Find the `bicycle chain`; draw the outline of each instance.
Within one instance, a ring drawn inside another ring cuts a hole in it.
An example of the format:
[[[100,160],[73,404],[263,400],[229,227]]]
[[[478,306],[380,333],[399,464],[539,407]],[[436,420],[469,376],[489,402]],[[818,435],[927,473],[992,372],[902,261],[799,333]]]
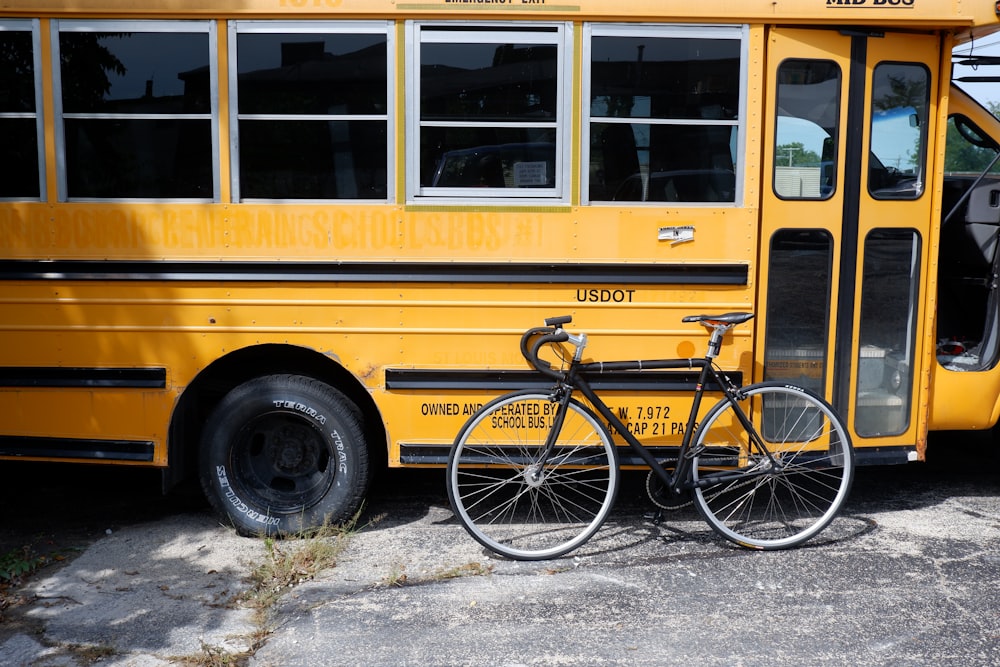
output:
[[[683,503],[674,505],[669,505],[658,499],[663,497],[659,491],[654,491],[652,487],[653,483],[658,483],[662,487],[662,481],[654,471],[650,470],[647,476],[645,484],[647,495],[652,503],[658,508],[669,511],[676,511],[693,505],[693,499]],[[736,485],[727,487],[727,491],[750,485],[756,482],[754,479],[749,479]],[[679,459],[665,459],[660,461],[661,466],[667,467],[663,464],[672,463],[676,463]],[[721,490],[716,493],[709,495],[708,499],[711,499],[723,492]]]
[[[693,504],[692,500],[676,505],[669,505],[658,499],[663,498],[661,493],[653,490],[653,484],[658,483],[662,488],[663,484],[658,475],[651,469],[647,475],[645,484],[647,495],[652,503],[657,507],[664,510],[673,511],[687,507]],[[676,463],[678,459],[665,459],[659,462],[661,466],[668,467],[664,464],[672,463]]]

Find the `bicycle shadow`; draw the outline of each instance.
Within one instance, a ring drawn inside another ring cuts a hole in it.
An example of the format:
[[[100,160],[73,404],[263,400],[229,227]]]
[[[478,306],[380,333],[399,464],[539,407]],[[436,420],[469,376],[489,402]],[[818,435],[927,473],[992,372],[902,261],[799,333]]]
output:
[[[714,532],[694,509],[689,509],[670,513],[658,521],[650,519],[647,513],[612,516],[592,539],[569,556],[596,559],[628,555],[628,563],[636,565],[738,557],[757,552],[731,542]],[[820,534],[794,550],[818,550],[855,541],[877,530],[879,524],[870,516],[842,513]]]
[[[608,518],[598,532],[586,544],[553,562],[584,558],[609,558],[627,554],[630,562],[657,562],[675,559],[735,556],[749,551],[716,534],[691,504],[659,513],[646,494],[645,485],[646,473],[641,471],[623,471],[618,498]],[[374,489],[358,523],[366,531],[392,530],[419,523],[444,528],[460,526],[448,503],[443,470],[427,470],[415,475],[408,471],[386,478],[381,486]],[[821,547],[859,537],[876,529],[877,525],[868,515],[843,513],[815,539],[799,548]],[[507,560],[484,549],[484,556]]]
[[[934,433],[927,462],[896,466],[866,466],[858,468],[851,494],[841,512],[823,532],[797,549],[813,550],[854,543],[880,529],[879,512],[915,510],[934,507],[964,497],[1000,497],[999,466],[984,466],[970,471],[967,461],[1000,459],[989,435],[976,440],[963,433],[961,440]],[[692,506],[665,512],[657,523],[648,516],[655,508],[646,495],[644,471],[623,471],[622,482],[616,503],[607,521],[590,541],[556,562],[576,558],[612,558],[626,554],[631,562],[649,562],[737,556],[750,551],[716,534]],[[374,484],[359,525],[366,530],[387,530],[421,522],[436,526],[452,528],[459,525],[450,508],[443,469],[390,471]]]

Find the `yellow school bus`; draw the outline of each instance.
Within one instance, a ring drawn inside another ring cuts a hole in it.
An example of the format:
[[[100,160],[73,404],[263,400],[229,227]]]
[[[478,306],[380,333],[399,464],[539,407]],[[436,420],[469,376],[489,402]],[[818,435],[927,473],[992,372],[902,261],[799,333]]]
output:
[[[739,380],[786,379],[823,393],[845,417],[862,464],[922,460],[929,430],[989,430],[1000,417],[1000,321],[998,231],[1000,227],[1000,123],[952,82],[952,52],[960,43],[975,60],[976,42],[1000,27],[993,0],[630,0],[4,0],[0,16],[0,459],[162,467],[167,485],[198,475],[212,505],[243,534],[291,532],[351,516],[379,468],[441,466],[463,420],[494,395],[541,382],[518,354],[519,334],[549,316],[572,314],[595,359],[688,357],[703,350],[706,335],[687,314],[750,310],[757,318],[735,332],[717,362]],[[598,387],[626,425],[664,453],[679,445],[695,377],[681,372],[607,377]]]

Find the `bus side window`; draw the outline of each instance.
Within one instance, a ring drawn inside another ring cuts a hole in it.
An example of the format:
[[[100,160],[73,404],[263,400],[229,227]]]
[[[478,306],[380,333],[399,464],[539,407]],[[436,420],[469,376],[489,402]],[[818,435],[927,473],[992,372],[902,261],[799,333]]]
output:
[[[874,199],[915,199],[921,196],[925,185],[924,173],[926,154],[930,72],[922,64],[879,63],[874,69],[871,116],[871,136],[868,190]]]
[[[389,109],[388,82],[392,76],[388,54],[389,42],[386,23],[271,23],[240,20],[231,26],[230,61],[236,70],[236,108],[231,125],[236,136],[233,152],[239,165],[232,189],[238,200],[385,200],[389,195]]]
[[[589,145],[588,194],[589,201],[709,203],[737,201],[737,150],[741,119],[738,110],[747,85],[740,75],[744,48],[742,30],[729,27],[711,27],[594,25],[589,43],[588,116]]]
[[[568,175],[563,157],[566,151],[568,100],[567,46],[571,29],[565,24],[546,24],[531,28],[521,25],[484,30],[478,27],[443,23],[414,23],[409,26],[411,68],[407,83],[413,103],[409,111],[415,118],[408,131],[408,151],[414,154],[409,163],[408,198],[434,197],[456,202],[464,202],[470,197],[487,199],[520,198],[566,200]]]
[[[836,149],[838,132],[841,72],[839,66],[831,61],[791,59],[780,64],[778,72],[777,111],[774,156],[773,187],[776,195],[784,199],[827,199],[836,189]]]
[[[40,168],[42,158],[39,139],[42,135],[40,91],[36,85],[36,75],[41,58],[34,47],[38,27],[34,22],[22,20],[0,21],[0,53],[4,54],[3,59],[3,91],[0,96],[0,133],[4,138],[4,158],[0,163],[0,198],[35,200],[42,198],[44,175]]]
[[[55,136],[66,165],[59,173],[60,200],[141,198],[214,200],[218,194],[217,163],[212,136],[218,110],[212,91],[217,85],[212,64],[213,22],[146,21],[141,30],[123,21],[91,22],[59,21],[53,61],[58,64],[55,80],[58,88],[53,111],[62,131]]]

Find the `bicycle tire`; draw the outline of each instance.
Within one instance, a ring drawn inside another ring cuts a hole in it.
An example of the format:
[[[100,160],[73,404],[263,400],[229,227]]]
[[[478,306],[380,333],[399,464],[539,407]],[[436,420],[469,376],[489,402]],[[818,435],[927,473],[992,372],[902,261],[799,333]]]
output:
[[[763,550],[785,549],[802,544],[827,527],[845,502],[853,481],[855,457],[849,434],[834,410],[826,401],[809,391],[777,382],[763,382],[741,389],[740,407],[752,420],[758,433],[777,462],[777,468],[756,448],[750,446],[748,433],[736,416],[732,402],[724,398],[709,411],[699,428],[695,442],[692,476],[695,485],[693,499],[702,516],[716,532],[731,541],[748,548]],[[742,472],[746,475],[733,479],[734,472]]]
[[[450,454],[447,471],[449,501],[457,518],[473,538],[494,553],[515,560],[540,560],[556,558],[582,545],[602,526],[614,502],[619,484],[618,456],[614,442],[596,415],[581,403],[571,398],[554,450],[538,476],[534,467],[549,433],[558,406],[548,393],[528,390],[508,394],[491,401],[470,418],[459,433]]]

